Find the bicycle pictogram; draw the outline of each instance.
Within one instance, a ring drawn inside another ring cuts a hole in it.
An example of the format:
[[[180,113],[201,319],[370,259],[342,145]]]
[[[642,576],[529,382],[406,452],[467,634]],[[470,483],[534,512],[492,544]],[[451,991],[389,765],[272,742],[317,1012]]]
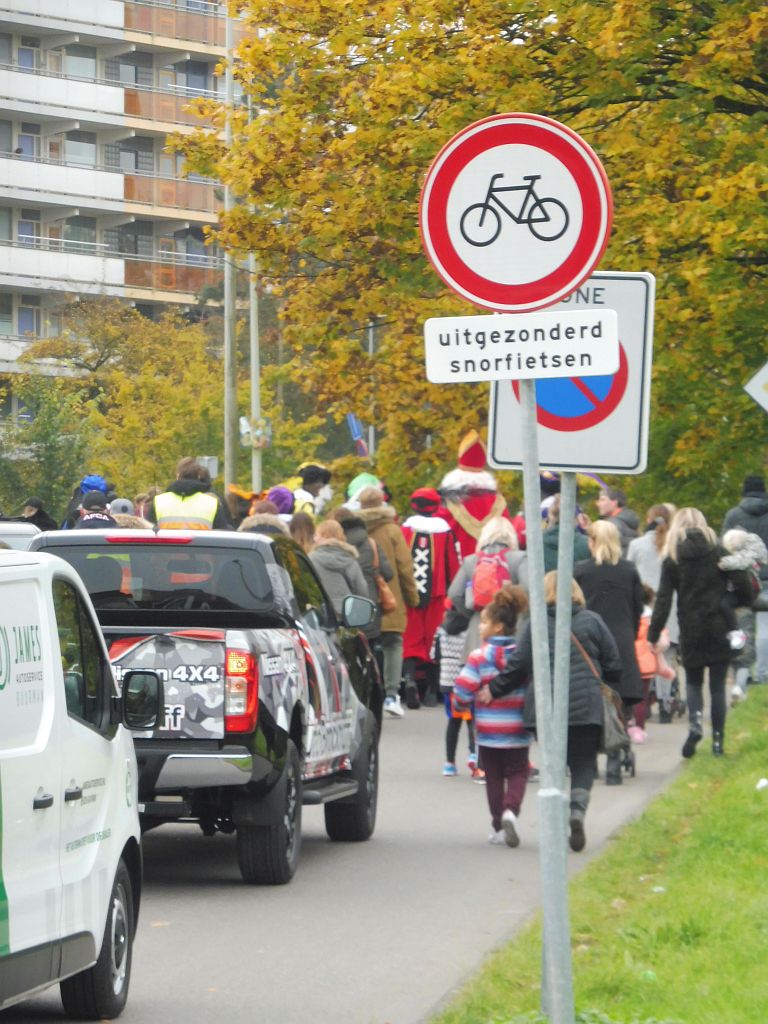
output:
[[[541,241],[555,241],[565,233],[569,224],[569,215],[564,203],[553,197],[538,197],[534,185],[542,175],[524,175],[522,180],[528,184],[509,186],[494,185],[496,181],[504,177],[503,173],[492,174],[484,202],[469,205],[462,213],[459,226],[463,238],[474,247],[484,247],[493,243],[501,233],[502,221],[501,211],[517,224],[526,225],[533,236]],[[500,198],[499,193],[523,192],[523,199],[516,213]]]

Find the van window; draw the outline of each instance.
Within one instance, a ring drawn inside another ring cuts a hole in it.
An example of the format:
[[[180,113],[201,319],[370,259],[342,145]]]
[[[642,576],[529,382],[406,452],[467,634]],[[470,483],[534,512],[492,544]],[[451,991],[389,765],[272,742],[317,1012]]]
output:
[[[53,598],[64,677],[67,710],[70,715],[97,727],[101,726],[104,715],[103,666],[100,646],[89,615],[79,595],[73,586],[66,581],[58,579],[53,582]]]

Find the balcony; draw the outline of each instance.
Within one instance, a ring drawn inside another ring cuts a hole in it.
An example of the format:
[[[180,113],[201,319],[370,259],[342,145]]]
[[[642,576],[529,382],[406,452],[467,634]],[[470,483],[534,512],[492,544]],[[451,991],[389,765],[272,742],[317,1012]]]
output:
[[[124,25],[125,29],[181,41],[201,42],[208,45],[223,48],[225,44],[225,21],[220,12],[220,5],[215,3],[201,4],[202,11],[195,12],[171,5],[128,0],[125,4]]]
[[[104,165],[86,166],[69,164],[53,159],[20,157],[14,154],[0,152],[0,178],[4,192],[12,197],[14,192],[19,202],[38,203],[41,193],[49,195],[58,203],[78,205],[88,209],[124,210],[145,215],[149,210],[133,211],[131,204],[178,211],[177,215],[205,221],[213,220],[222,206],[212,182],[167,178],[147,174],[127,173]]]
[[[220,284],[223,273],[223,260],[216,256],[188,255],[161,250],[156,258],[114,253],[104,243],[22,236],[17,242],[0,241],[0,284],[36,290],[81,293],[100,293],[123,296],[129,291],[176,293],[175,301],[191,301],[204,287]],[[173,302],[174,296],[168,293],[165,298]]]
[[[64,73],[41,68],[35,69],[20,68],[16,63],[0,64],[0,105],[7,109],[26,109],[32,104],[48,108],[54,116],[76,116],[88,123],[125,124],[125,117],[133,117],[175,125],[200,125],[200,120],[194,113],[184,110],[191,100],[199,97],[219,98],[215,91],[193,92],[179,87],[166,91],[137,86],[126,87],[119,83],[104,79],[78,79]]]

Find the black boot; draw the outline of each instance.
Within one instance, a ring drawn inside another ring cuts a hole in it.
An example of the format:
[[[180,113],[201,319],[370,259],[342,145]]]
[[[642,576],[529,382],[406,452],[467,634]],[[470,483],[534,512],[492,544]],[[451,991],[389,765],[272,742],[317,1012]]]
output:
[[[723,743],[723,732],[714,732],[712,740],[712,752],[714,756],[723,756],[724,752]]]
[[[682,748],[682,757],[688,759],[692,758],[695,755],[696,747],[702,738],[701,733],[689,732],[688,736]]]
[[[420,705],[418,689],[415,677],[416,658],[406,658],[403,663],[403,673],[405,697],[406,706],[412,710],[418,709]]]
[[[585,816],[590,796],[589,790],[575,789],[571,791],[569,824],[570,828],[569,845],[574,852],[580,852],[586,847],[586,837],[584,827]]]

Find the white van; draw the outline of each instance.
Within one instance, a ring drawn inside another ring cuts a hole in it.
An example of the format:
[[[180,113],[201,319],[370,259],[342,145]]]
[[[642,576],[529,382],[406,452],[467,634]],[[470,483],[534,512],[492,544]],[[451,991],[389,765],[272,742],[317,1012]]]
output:
[[[9,547],[18,550],[28,550],[34,537],[41,532],[34,524],[30,523],[13,522],[0,520],[0,540]]]
[[[139,672],[123,680],[123,697],[119,697],[93,606],[77,574],[59,557],[35,552],[0,550],[0,1010],[58,981],[65,1012],[82,1020],[117,1017],[126,1002],[141,889],[141,858],[137,798],[137,770],[132,738],[126,727],[144,729],[157,723],[163,690],[155,673]]]

